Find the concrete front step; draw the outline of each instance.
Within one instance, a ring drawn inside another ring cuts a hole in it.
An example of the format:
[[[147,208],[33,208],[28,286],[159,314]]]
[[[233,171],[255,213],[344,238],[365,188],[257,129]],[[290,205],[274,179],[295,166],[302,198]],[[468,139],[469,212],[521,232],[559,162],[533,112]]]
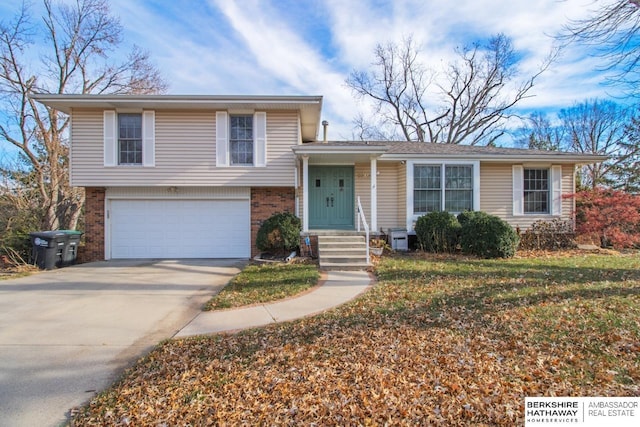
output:
[[[325,248],[320,250],[319,252],[321,256],[355,256],[366,257],[366,248],[362,247],[351,247],[345,248],[331,247],[329,248]]]
[[[324,270],[338,270],[343,269],[360,270],[365,269],[369,266],[367,262],[366,253],[366,247],[367,243],[364,236],[350,234],[332,235],[322,235],[318,236],[318,247],[320,268]]]

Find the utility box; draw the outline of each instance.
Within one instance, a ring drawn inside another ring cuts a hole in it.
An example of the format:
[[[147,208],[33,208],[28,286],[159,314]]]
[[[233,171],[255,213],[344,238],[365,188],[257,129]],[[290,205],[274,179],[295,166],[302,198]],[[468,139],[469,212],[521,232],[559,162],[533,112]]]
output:
[[[402,251],[408,251],[408,233],[406,229],[400,228],[389,228],[387,234],[388,242],[393,250]]]
[[[67,237],[65,233],[58,231],[42,231],[30,233],[32,248],[32,262],[42,269],[49,270],[62,265]]]

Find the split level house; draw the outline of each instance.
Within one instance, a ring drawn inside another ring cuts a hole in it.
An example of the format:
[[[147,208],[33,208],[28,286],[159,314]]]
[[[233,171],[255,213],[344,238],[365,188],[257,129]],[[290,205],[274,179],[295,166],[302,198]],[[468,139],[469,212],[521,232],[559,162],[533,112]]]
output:
[[[84,260],[101,260],[131,258],[248,258],[257,254],[256,235],[261,223],[275,212],[289,211],[300,217],[303,228],[302,238],[366,228],[375,235],[397,227],[412,233],[417,218],[431,211],[444,210],[454,213],[470,210],[481,210],[500,217],[516,228],[526,229],[537,220],[572,219],[574,200],[564,196],[574,193],[577,167],[584,164],[603,161],[606,157],[564,152],[410,142],[327,142],[321,123],[322,96],[58,95],[40,94],[33,97],[48,107],[70,115],[70,185],[86,188]]]

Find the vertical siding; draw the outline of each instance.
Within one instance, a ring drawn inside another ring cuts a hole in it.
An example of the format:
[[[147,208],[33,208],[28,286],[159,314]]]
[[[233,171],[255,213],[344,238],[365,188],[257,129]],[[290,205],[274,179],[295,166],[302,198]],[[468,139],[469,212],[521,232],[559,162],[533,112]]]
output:
[[[572,218],[573,208],[573,200],[565,197],[562,204],[562,213],[560,217],[549,215],[533,215],[513,216],[513,188],[512,165],[500,163],[482,163],[480,170],[481,184],[480,188],[481,194],[481,210],[499,217],[503,219],[513,226],[524,230],[530,227],[533,222],[540,220],[548,221],[557,218],[568,220]],[[566,197],[574,192],[574,165],[562,165],[562,194]]]
[[[296,111],[267,111],[267,168],[244,167],[216,168],[215,131],[215,111],[156,111],[155,124],[156,135],[155,146],[156,157],[155,167],[122,166],[105,168],[103,164],[103,147],[102,110],[73,111],[71,155],[73,159],[71,173],[72,185],[79,186],[219,186],[223,185],[240,186],[291,186],[296,161],[291,147],[299,143],[300,133],[298,115]]]

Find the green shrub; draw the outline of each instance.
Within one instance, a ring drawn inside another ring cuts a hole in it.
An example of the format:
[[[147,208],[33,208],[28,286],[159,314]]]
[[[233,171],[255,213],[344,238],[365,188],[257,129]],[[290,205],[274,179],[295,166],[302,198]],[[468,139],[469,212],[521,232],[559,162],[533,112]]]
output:
[[[460,236],[460,244],[463,252],[485,258],[507,258],[515,255],[519,240],[518,236],[514,229],[502,219],[484,212],[466,212],[459,215],[459,222],[461,223]]]
[[[484,212],[480,211],[464,211],[457,216],[457,219],[462,228],[462,226],[463,226],[469,221],[479,216],[488,215]]]
[[[455,251],[458,243],[458,237],[460,226],[455,216],[448,212],[440,211],[442,212],[432,212],[418,218],[415,226],[415,230],[419,247],[425,251],[439,253]]]
[[[300,239],[301,223],[300,219],[293,214],[286,212],[274,214],[261,225],[258,231],[256,239],[256,245],[259,250],[269,252],[276,255],[279,255],[296,250],[299,245]]]
[[[550,221],[545,221],[541,220],[533,223],[530,228],[523,233],[518,233],[520,237],[519,249],[549,250],[570,249],[576,248],[574,227],[572,221],[564,221],[557,219]]]

